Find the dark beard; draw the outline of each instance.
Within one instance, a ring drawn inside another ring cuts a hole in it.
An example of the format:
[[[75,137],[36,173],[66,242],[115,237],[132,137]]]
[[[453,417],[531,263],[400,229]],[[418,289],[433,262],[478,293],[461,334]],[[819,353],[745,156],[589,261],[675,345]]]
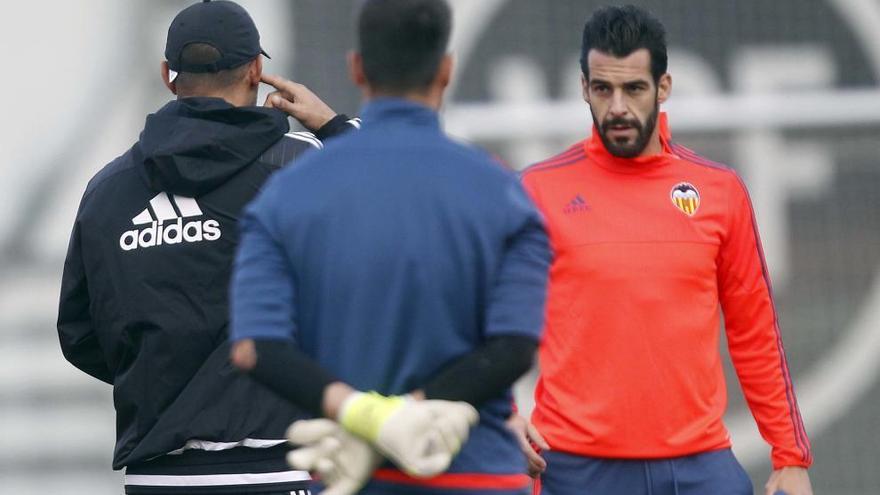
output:
[[[620,158],[633,158],[640,155],[647,146],[656,126],[657,120],[659,113],[659,103],[655,101],[655,106],[644,125],[636,119],[627,119],[619,118],[608,120],[600,125],[591,108],[591,114],[596,128],[600,138],[607,151],[613,155]],[[626,125],[637,129],[637,138],[630,144],[619,144],[608,138],[607,133],[610,128],[619,125]]]

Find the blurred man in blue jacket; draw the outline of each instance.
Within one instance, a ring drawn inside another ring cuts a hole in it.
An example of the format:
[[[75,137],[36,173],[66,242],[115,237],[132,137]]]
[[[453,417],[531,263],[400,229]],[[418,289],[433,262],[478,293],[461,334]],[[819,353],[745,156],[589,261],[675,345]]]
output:
[[[550,253],[543,222],[515,176],[482,151],[451,141],[441,130],[437,113],[452,72],[451,58],[445,53],[452,22],[449,8],[443,0],[372,0],[365,2],[358,19],[358,50],[350,59],[353,78],[366,97],[361,132],[345,135],[291,169],[277,175],[245,212],[232,289],[232,362],[315,415],[337,420],[353,437],[368,441],[403,469],[378,468],[362,493],[471,493],[522,494],[528,491],[524,457],[504,424],[511,412],[510,385],[530,367],[539,338]],[[467,408],[453,407],[465,403],[479,408],[479,421],[446,473],[431,477],[438,467],[410,462],[418,444],[433,450],[443,443],[453,455],[467,434]],[[356,469],[359,460],[350,451],[337,470]],[[419,404],[441,402],[428,414]]]

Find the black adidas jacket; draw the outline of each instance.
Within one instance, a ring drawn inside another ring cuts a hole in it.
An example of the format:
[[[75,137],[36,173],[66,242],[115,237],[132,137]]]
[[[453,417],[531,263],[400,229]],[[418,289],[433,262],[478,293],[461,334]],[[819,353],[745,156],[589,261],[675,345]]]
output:
[[[117,418],[117,439],[113,462],[114,469],[136,465],[183,447],[187,441],[238,442],[247,439],[282,439],[285,429],[299,414],[294,408],[229,365],[227,288],[238,237],[236,222],[244,205],[254,196],[271,173],[311,149],[323,146],[312,133],[290,133],[286,116],[277,110],[255,107],[236,108],[217,98],[188,98],[170,103],[148,118],[139,142],[104,168],[88,184],[74,224],[64,268],[57,326],[63,354],[77,368],[112,385]],[[354,126],[338,116],[318,133],[336,134]],[[260,454],[268,449],[245,449]]]

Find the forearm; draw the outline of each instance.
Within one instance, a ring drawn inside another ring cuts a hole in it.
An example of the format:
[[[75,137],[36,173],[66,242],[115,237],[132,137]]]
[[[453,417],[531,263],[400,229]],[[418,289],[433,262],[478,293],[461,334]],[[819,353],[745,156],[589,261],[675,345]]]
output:
[[[511,386],[514,382],[531,368],[537,346],[535,338],[510,335],[493,337],[483,345],[470,353],[458,359],[446,367],[424,386],[424,394],[427,399],[440,399],[467,402],[477,408],[489,400],[498,397]]]
[[[744,395],[761,434],[772,447],[772,457],[774,468],[789,466],[808,467],[811,463],[810,443],[804,428],[786,356],[777,327],[773,319],[763,312],[751,308],[765,308],[768,312],[771,305],[768,295],[763,303],[742,298],[728,297],[725,310],[729,352]]]
[[[356,390],[338,379],[297,348],[292,341],[268,339],[247,339],[234,344],[231,358],[234,365],[282,397],[313,415],[336,418],[345,399]],[[498,397],[531,367],[537,345],[533,338],[516,336],[500,336],[492,339],[484,345],[449,365],[415,394],[415,398],[439,399],[465,402],[478,407],[490,399]]]
[[[324,416],[335,419],[338,414],[338,409],[347,396],[355,390],[340,381],[297,347],[293,341],[272,339],[246,339],[233,344],[231,359],[234,365],[282,397],[316,417]]]

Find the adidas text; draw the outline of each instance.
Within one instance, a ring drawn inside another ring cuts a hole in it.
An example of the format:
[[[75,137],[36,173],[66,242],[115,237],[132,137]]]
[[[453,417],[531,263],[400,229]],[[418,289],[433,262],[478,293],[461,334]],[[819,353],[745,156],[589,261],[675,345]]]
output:
[[[570,214],[589,211],[591,209],[589,205],[586,201],[581,194],[577,194],[574,198],[563,207],[563,213]]]
[[[120,247],[126,251],[168,244],[178,244],[182,242],[191,243],[205,241],[214,241],[220,238],[221,234],[219,222],[213,219],[202,221],[197,220],[184,223],[183,218],[177,218],[175,222],[169,223],[151,222],[149,226],[141,230],[130,230],[123,233],[119,241]]]

